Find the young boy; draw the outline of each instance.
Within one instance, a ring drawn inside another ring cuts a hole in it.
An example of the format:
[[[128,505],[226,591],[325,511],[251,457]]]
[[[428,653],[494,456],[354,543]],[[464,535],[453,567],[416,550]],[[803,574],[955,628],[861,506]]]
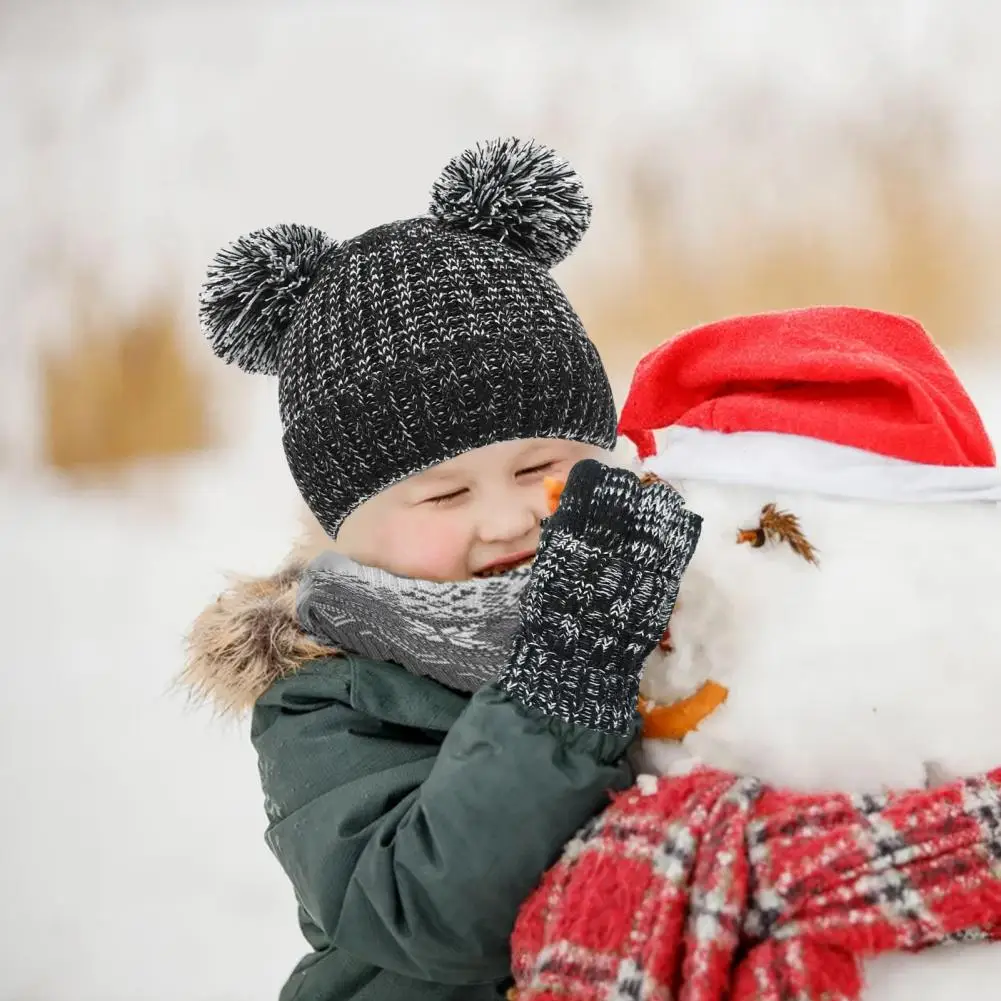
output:
[[[283,1001],[499,999],[510,982],[508,941],[519,906],[574,832],[632,780],[625,754],[636,733],[636,700],[642,663],[667,626],[680,579],[697,542],[700,521],[665,484],[642,488],[634,474],[595,461],[615,443],[615,411],[606,374],[576,315],[547,270],[570,251],[589,224],[590,205],[570,168],[545,147],[510,139],[477,147],[452,160],[433,189],[431,215],[389,224],[339,244],[310,227],[279,227],[250,235],[218,254],[202,296],[203,323],[216,354],[246,369],[278,375],[284,446],[292,474],[307,504],[334,544],[297,579],[297,639],[252,605],[225,621],[226,601],[206,612],[196,630],[188,680],[230,702],[255,699],[252,727],[269,821],[267,841],[295,887],[302,930],[313,951],[299,963],[281,995]],[[547,520],[546,475],[568,480],[558,511]],[[288,586],[267,602],[289,616]]]

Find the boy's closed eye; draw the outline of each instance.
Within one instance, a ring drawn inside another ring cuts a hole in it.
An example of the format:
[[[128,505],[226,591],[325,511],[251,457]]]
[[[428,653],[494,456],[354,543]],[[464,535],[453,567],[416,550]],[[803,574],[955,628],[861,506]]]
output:
[[[423,503],[438,505],[452,502],[469,493],[469,487],[463,487],[425,498]],[[516,478],[528,478],[541,475],[547,472],[556,464],[554,460],[548,460],[517,470],[515,474]]]
[[[551,469],[555,464],[555,460],[549,460],[523,469],[517,470],[516,477],[527,477],[544,473]]]
[[[426,498],[423,503],[436,504],[444,504],[458,499],[464,495],[469,493],[469,489],[464,487],[454,490],[450,492]]]

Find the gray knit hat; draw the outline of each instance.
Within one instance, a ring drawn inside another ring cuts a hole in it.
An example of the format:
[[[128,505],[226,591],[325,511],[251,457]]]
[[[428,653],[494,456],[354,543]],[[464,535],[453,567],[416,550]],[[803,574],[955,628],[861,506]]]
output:
[[[607,375],[574,310],[547,270],[569,254],[589,225],[591,206],[573,170],[551,150],[532,142],[506,138],[482,144],[451,160],[432,189],[430,214],[381,226],[341,243],[310,226],[281,225],[251,233],[218,252],[199,299],[202,325],[216,355],[248,371],[277,375],[284,448],[293,477],[313,514],[332,537],[350,510],[392,484],[434,464],[483,445],[517,438],[556,437],[612,448],[617,417]]]

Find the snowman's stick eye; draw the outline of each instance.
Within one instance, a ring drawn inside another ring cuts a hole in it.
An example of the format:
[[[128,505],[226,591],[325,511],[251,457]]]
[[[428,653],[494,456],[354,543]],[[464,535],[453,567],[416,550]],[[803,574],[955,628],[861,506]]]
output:
[[[819,565],[817,551],[804,534],[796,514],[778,510],[775,504],[769,503],[762,508],[759,525],[753,528],[738,530],[736,540],[738,544],[748,544],[755,548],[761,548],[767,542],[786,543],[797,554],[813,565]]]

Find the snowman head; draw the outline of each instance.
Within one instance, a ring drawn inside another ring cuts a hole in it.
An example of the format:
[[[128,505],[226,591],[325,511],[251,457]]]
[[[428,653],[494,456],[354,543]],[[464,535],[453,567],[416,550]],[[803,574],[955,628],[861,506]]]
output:
[[[728,699],[681,742],[647,741],[644,756],[649,767],[664,771],[696,760],[798,788],[861,791],[922,784],[929,774],[977,771],[1001,764],[1001,667],[1001,628],[994,610],[1001,596],[1001,479],[979,415],[947,362],[914,321],[866,310],[826,308],[738,318],[690,331],[667,343],[640,362],[619,428],[637,443],[645,469],[674,484],[704,520],[700,544],[684,580],[671,626],[671,649],[651,655],[642,684],[646,697],[669,704],[711,680],[728,688]]]

